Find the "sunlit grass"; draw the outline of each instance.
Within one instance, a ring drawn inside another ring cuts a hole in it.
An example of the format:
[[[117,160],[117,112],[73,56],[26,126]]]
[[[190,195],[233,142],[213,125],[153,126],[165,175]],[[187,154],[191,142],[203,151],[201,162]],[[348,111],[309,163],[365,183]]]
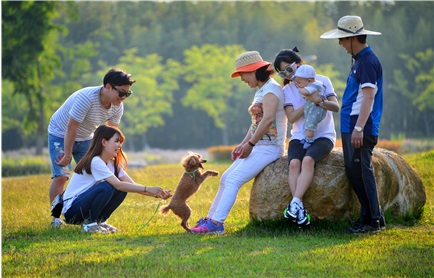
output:
[[[434,185],[432,179],[434,175],[433,162],[434,152],[405,157],[423,178],[428,200],[420,220],[403,224],[393,220],[388,221],[388,229],[380,234],[356,236],[345,233],[346,221],[331,222],[327,221],[315,222],[310,229],[302,230],[284,221],[257,223],[249,220],[248,203],[252,182],[245,185],[240,191],[236,202],[225,224],[226,235],[194,235],[185,233],[180,225],[180,219],[171,213],[165,217],[155,210],[168,202],[131,193],[110,219],[110,223],[120,229],[122,233],[111,235],[85,235],[79,226],[68,225],[60,230],[48,230],[50,222],[48,195],[49,175],[43,175],[2,179],[2,276],[7,277],[309,277],[433,277],[434,245],[434,231],[433,208]],[[140,183],[174,189],[182,173],[179,164],[151,166],[129,172],[134,180]],[[206,215],[218,188],[219,177],[210,177],[189,201],[193,211],[189,225],[194,225],[199,218]],[[217,170],[222,174],[228,165],[208,164],[205,168]],[[152,218],[148,225],[143,225]]]

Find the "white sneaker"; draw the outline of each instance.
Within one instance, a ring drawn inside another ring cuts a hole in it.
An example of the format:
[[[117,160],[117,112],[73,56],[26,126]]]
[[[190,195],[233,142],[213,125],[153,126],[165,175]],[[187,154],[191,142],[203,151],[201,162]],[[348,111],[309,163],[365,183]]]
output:
[[[50,228],[55,229],[60,229],[63,224],[64,226],[64,222],[59,218],[54,218],[51,223],[51,224]]]
[[[109,234],[110,232],[96,223],[97,222],[92,222],[94,223],[86,224],[82,224],[83,229],[85,233],[96,234],[94,233],[103,234]]]
[[[311,223],[310,222],[311,217],[310,216],[304,208],[303,208],[298,211],[297,224],[300,226],[298,227],[307,226]]]
[[[300,208],[298,204],[294,202],[291,202],[285,210],[284,213],[284,217],[293,221],[294,222],[298,221],[297,220],[298,215]]]

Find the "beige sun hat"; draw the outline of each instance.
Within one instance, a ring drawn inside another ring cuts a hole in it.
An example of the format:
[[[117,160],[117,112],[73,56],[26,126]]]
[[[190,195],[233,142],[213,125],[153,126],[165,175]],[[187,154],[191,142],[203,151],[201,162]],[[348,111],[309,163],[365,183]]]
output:
[[[330,39],[343,38],[361,35],[381,35],[380,32],[365,30],[361,17],[352,15],[348,15],[339,19],[337,26],[339,28],[326,32],[319,37],[325,39]]]
[[[232,73],[231,77],[233,78],[236,77],[240,76],[241,71],[242,72],[252,72],[264,66],[269,66],[271,63],[263,60],[259,52],[257,51],[249,51],[240,55],[236,58],[235,65],[236,71]]]

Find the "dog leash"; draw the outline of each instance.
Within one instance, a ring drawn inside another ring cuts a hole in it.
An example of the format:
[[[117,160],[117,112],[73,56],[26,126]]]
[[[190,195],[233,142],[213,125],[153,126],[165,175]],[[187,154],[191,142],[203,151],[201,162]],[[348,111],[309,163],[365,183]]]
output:
[[[146,227],[156,214],[163,201],[163,199],[161,199],[161,200],[157,206],[153,214],[150,218],[137,232],[137,233],[141,231],[142,229]]]

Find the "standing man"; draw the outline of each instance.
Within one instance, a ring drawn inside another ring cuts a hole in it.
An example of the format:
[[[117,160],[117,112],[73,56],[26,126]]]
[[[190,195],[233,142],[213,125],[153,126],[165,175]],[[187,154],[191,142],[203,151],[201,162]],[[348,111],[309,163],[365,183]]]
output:
[[[94,132],[102,123],[111,126],[118,126],[123,114],[123,101],[132,94],[130,88],[135,81],[131,79],[131,75],[119,69],[112,68],[105,75],[103,81],[103,86],[89,87],[83,88],[70,95],[60,108],[52,115],[48,128],[48,147],[52,165],[52,179],[49,190],[50,204],[56,196],[64,191],[64,186],[70,174],[72,156],[76,163],[85,155],[90,145]],[[51,228],[60,228],[63,223],[59,215],[53,215],[54,218],[51,224]]]
[[[348,231],[352,233],[378,232],[385,228],[384,216],[379,204],[377,189],[372,163],[372,153],[378,139],[379,129],[383,106],[383,79],[382,66],[378,58],[366,41],[367,35],[382,35],[378,32],[365,30],[362,20],[359,16],[343,16],[337,23],[338,28],[324,33],[320,37],[324,39],[338,39],[339,44],[352,56],[352,67],[348,77],[346,86],[342,100],[340,123],[346,173],[361,205],[361,218]]]

